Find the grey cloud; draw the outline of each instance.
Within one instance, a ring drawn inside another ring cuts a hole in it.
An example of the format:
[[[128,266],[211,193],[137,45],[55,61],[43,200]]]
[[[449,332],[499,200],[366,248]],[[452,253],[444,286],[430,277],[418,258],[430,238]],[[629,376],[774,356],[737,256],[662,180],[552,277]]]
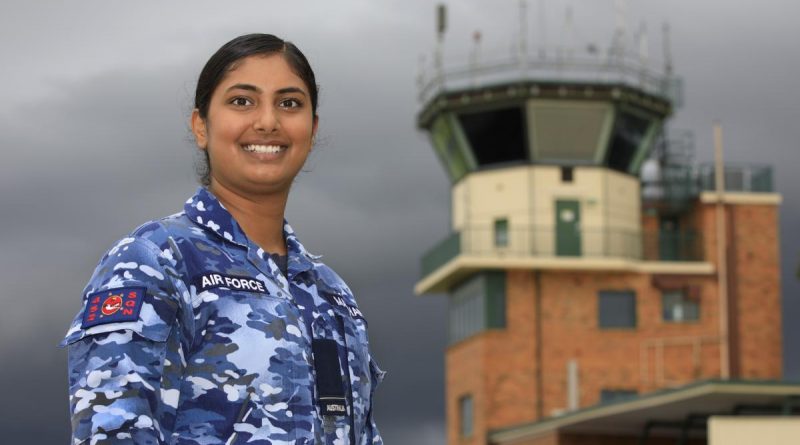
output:
[[[112,10],[101,2],[3,5],[14,14],[0,14],[0,52],[9,63],[0,90],[7,99],[0,107],[0,144],[4,149],[0,172],[0,220],[4,229],[0,234],[0,354],[8,365],[0,369],[4,396],[19,408],[0,419],[0,429],[11,442],[29,441],[34,430],[44,444],[66,441],[67,421],[64,353],[54,348],[78,306],[81,290],[100,254],[112,242],[146,220],[177,211],[194,189],[193,148],[185,125],[195,77],[206,57],[223,41],[242,32],[266,30],[291,38],[305,50],[314,64],[322,88],[320,145],[295,185],[287,213],[303,242],[333,266],[350,284],[371,324],[370,341],[382,366],[391,372],[379,391],[377,414],[388,443],[442,444],[444,435],[443,353],[446,346],[446,301],[440,296],[412,297],[421,253],[449,232],[449,185],[426,137],[415,129],[416,97],[415,79],[419,54],[434,48],[434,2],[318,2],[302,6],[258,1],[240,3],[240,9],[220,18],[217,2],[128,5]],[[647,18],[655,46],[660,21],[671,21],[676,64],[687,83],[687,103],[670,125],[695,131],[699,159],[710,159],[712,119],[724,121],[729,161],[773,163],[779,191],[784,194],[781,222],[787,374],[800,376],[796,325],[790,321],[800,313],[800,286],[794,274],[800,248],[797,175],[800,99],[794,85],[800,61],[786,57],[799,34],[789,18],[797,16],[798,5],[760,2],[746,5],[747,17],[727,7],[731,2],[632,3],[630,15]],[[472,31],[481,28],[485,47],[510,51],[517,11],[511,3],[488,10],[485,1],[451,3],[447,54],[469,54]],[[582,38],[606,45],[613,23],[610,3],[571,1]],[[564,9],[548,1],[549,41],[557,41]],[[537,37],[536,2],[529,2],[531,38]],[[36,20],[51,32],[37,32],[28,25]],[[721,7],[723,16],[718,22],[705,18]],[[736,32],[743,27],[759,33]]]

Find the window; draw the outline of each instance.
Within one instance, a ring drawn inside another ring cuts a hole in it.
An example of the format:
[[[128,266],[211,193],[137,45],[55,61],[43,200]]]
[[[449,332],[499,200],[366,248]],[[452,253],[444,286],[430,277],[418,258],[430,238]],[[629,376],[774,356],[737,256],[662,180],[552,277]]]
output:
[[[471,395],[467,395],[459,398],[459,406],[460,428],[461,437],[471,437],[473,433],[473,400]]]
[[[635,398],[638,394],[636,390],[628,389],[602,389],[600,396],[600,403],[613,403],[630,399]]]
[[[528,156],[525,117],[522,107],[512,107],[510,108],[498,109],[460,114],[458,118],[479,167],[512,162],[528,161]]]
[[[682,322],[695,321],[699,320],[699,302],[697,298],[693,298],[687,294],[686,289],[671,289],[662,291],[662,300],[663,320],[669,322]]]
[[[466,280],[453,290],[449,299],[449,339],[451,344],[462,340],[487,329],[505,328],[505,274],[501,272],[486,272],[477,274]]]
[[[626,290],[624,291],[600,291],[598,295],[599,299],[598,324],[600,328],[635,328],[637,319],[636,314],[636,295],[634,291]]]
[[[651,120],[642,116],[636,114],[620,111],[616,117],[614,127],[611,137],[611,144],[609,148],[608,159],[608,166],[612,169],[623,172],[629,172],[633,161],[651,125]]]
[[[565,183],[569,183],[573,182],[574,178],[574,168],[570,166],[564,166],[562,167],[561,168],[561,181]]]
[[[504,218],[500,219],[496,219],[494,223],[494,242],[496,247],[507,247],[509,242],[509,238],[508,229],[509,227],[508,220]]]

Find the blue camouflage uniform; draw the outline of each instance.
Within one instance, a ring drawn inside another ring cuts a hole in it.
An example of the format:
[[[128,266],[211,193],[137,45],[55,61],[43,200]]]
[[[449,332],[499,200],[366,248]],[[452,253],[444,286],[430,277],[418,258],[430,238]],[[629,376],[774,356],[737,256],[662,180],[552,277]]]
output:
[[[210,192],[201,187],[180,213],[143,225],[104,254],[85,290],[83,307],[72,323],[62,345],[67,345],[73,444],[328,444],[383,444],[372,416],[373,391],[384,375],[373,360],[368,347],[367,326],[350,290],[339,276],[302,246],[287,223],[283,226],[289,261],[285,277],[268,254],[248,239],[230,214]]]

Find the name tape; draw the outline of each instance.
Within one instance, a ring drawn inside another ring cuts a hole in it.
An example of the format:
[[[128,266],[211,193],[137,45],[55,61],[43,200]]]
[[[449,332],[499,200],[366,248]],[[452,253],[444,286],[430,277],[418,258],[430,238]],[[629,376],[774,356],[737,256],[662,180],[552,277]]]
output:
[[[330,303],[343,309],[353,318],[364,320],[362,312],[355,306],[350,304],[342,297],[337,295],[329,294],[325,293],[324,296],[326,300]]]
[[[214,272],[207,272],[196,277],[192,280],[192,284],[196,287],[197,292],[201,292],[217,288],[227,288],[232,290],[252,292],[266,294],[268,293],[264,284],[262,281],[251,277],[227,275]]]

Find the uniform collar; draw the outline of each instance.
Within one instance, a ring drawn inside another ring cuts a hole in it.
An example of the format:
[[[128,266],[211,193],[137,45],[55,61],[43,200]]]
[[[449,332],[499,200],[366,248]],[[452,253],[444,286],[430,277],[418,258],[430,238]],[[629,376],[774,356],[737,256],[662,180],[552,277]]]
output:
[[[184,205],[184,210],[189,219],[204,229],[232,243],[250,250],[254,250],[265,259],[269,256],[250,240],[230,213],[209,190],[204,187],[199,187],[195,195],[190,198]],[[320,256],[310,254],[298,239],[291,226],[284,219],[283,232],[287,247],[289,275],[293,276],[298,273],[312,268],[315,261],[319,260]]]
[[[184,209],[189,219],[204,229],[213,233],[228,241],[243,247],[248,248],[251,243],[239,225],[230,213],[224,207],[214,195],[204,187],[199,187],[195,195],[190,198],[185,204]]]

